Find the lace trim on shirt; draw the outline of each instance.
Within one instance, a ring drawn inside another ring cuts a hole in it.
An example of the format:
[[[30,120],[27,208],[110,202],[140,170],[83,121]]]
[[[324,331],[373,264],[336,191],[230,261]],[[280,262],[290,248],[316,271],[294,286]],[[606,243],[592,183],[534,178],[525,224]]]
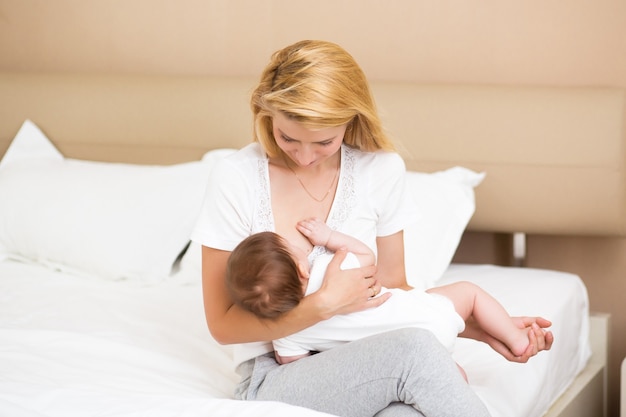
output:
[[[342,148],[342,174],[340,178],[336,199],[333,203],[328,221],[328,225],[334,230],[339,230],[343,224],[348,218],[357,201],[356,195],[355,163],[356,158],[354,149],[344,145]]]
[[[258,184],[260,192],[259,193],[259,199],[257,207],[257,217],[258,221],[257,226],[258,230],[253,230],[253,232],[269,231],[273,231],[275,230],[271,207],[269,183],[269,177],[268,158],[260,158],[257,162],[257,177],[259,182]]]

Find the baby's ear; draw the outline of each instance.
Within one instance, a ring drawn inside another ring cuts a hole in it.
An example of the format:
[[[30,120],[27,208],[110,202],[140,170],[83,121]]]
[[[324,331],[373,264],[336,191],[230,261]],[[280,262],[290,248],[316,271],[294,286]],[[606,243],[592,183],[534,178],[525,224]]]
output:
[[[309,272],[309,268],[308,264],[304,264],[303,262],[297,262],[297,266],[299,275],[301,279],[306,279],[308,280],[310,276]]]

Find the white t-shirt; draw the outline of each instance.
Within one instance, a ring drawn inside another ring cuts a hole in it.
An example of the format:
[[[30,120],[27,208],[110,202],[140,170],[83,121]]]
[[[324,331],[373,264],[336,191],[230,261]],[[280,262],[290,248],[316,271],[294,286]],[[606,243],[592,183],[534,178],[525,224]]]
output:
[[[410,327],[416,327],[430,330],[446,348],[451,351],[458,335],[465,327],[464,321],[456,311],[450,299],[438,294],[431,294],[417,289],[408,291],[399,289],[391,289],[381,288],[380,295],[390,291],[393,295],[379,307],[345,315],[338,315],[289,336],[273,342],[274,349],[282,356],[290,356],[301,355],[311,351],[324,351],[348,342],[388,331]],[[321,255],[315,261],[310,273],[306,294],[314,292],[320,288],[324,274],[332,255]],[[356,256],[350,253],[341,265],[342,269],[355,268],[360,266]]]
[[[364,152],[342,145],[341,150],[341,168],[336,194],[326,223],[333,229],[351,235],[364,242],[375,251],[377,237],[390,235],[404,229],[419,217],[413,200],[405,191],[405,163],[398,154],[390,152]],[[191,239],[207,247],[230,251],[247,236],[262,231],[275,231],[270,195],[268,159],[259,143],[252,143],[216,163],[211,172],[201,213]],[[235,346],[235,359],[238,363],[272,350],[271,342],[263,343],[251,343]],[[315,247],[309,257],[310,261],[327,251],[322,247]]]

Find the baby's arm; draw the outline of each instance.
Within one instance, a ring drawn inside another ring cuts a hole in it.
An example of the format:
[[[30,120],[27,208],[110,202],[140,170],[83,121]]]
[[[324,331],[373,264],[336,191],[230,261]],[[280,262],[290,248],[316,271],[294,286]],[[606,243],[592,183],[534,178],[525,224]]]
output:
[[[305,353],[305,354],[290,356],[283,356],[279,355],[277,351],[275,351],[275,358],[278,363],[282,365],[290,363],[311,355],[311,352]]]
[[[276,361],[281,365],[290,363],[311,355],[312,354],[297,338],[297,334],[278,339],[273,341],[274,353]]]
[[[324,222],[317,218],[313,217],[300,221],[296,226],[297,230],[308,238],[311,243],[315,245],[327,247],[330,251],[336,251],[339,249],[344,248],[356,255],[359,261],[361,266],[373,265],[375,262],[375,257],[373,251],[363,242],[349,235],[336,231],[330,229]]]

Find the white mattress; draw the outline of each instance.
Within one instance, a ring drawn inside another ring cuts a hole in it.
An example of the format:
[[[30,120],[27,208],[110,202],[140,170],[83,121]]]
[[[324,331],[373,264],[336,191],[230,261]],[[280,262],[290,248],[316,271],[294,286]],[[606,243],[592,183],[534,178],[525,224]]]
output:
[[[589,340],[589,309],[586,289],[581,279],[574,274],[538,269],[453,264],[439,283],[468,280],[480,285],[500,301],[511,315],[526,315],[541,316],[553,322],[552,330],[555,336],[555,341],[551,350],[538,354],[525,365],[508,362],[484,344],[460,338],[454,352],[455,359],[466,370],[470,383],[489,409],[493,417],[532,416],[542,416],[554,401],[568,386],[587,363],[591,355]]]
[[[53,272],[40,266],[5,261],[0,263],[0,416],[162,416],[321,416],[325,414],[274,402],[243,402],[230,399],[237,377],[233,369],[230,348],[220,346],[212,340],[206,327],[198,277],[179,276],[158,285],[143,286],[125,281],[114,282]],[[473,280],[496,296],[512,314],[541,315],[552,320],[556,341],[551,351],[542,353],[525,365],[509,363],[480,343],[460,339],[453,357],[466,369],[472,385],[494,416],[527,417],[540,416],[581,370],[589,357],[587,293],[580,279],[570,274],[526,269],[452,265],[443,280]]]

